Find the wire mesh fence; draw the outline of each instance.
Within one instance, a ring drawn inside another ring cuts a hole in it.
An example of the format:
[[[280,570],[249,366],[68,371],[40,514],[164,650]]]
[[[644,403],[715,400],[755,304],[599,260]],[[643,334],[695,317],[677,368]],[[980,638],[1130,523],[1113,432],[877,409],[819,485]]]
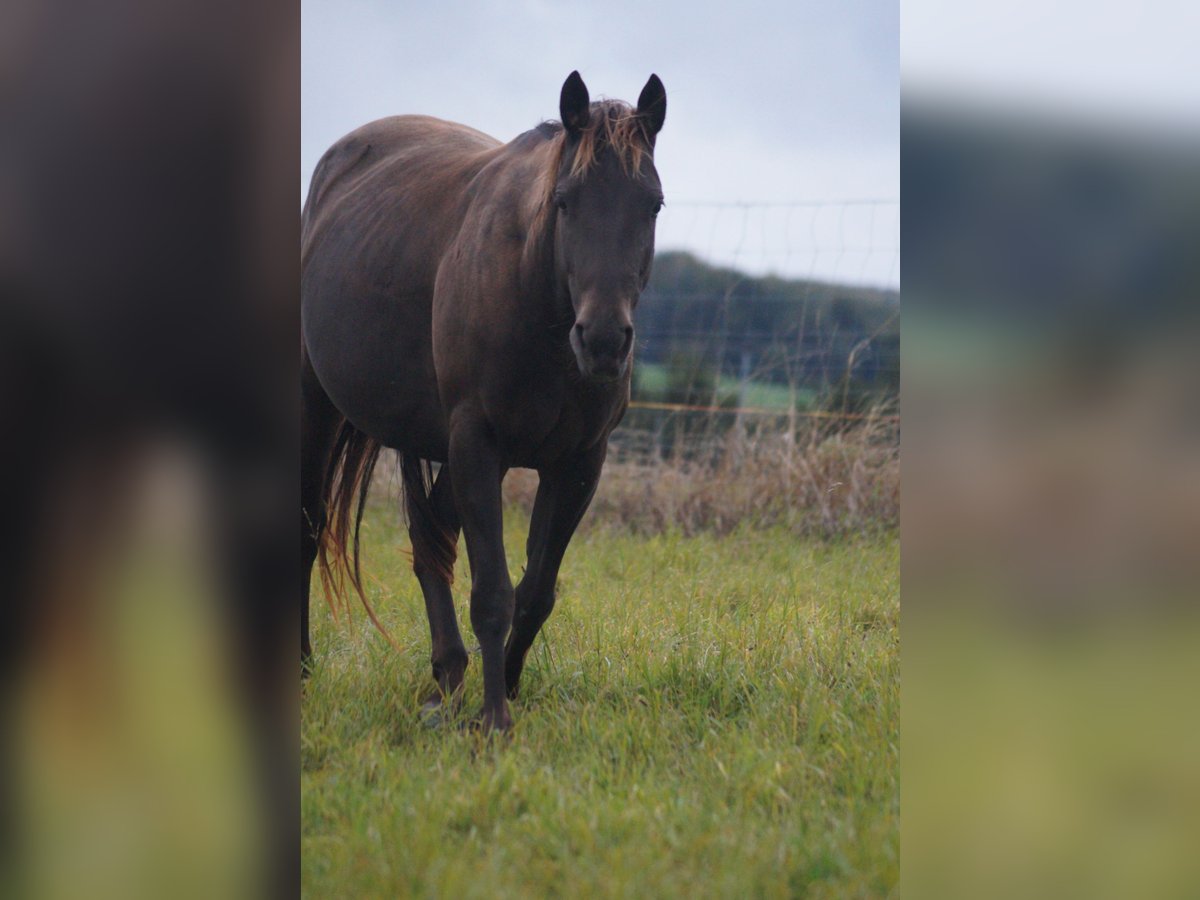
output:
[[[782,278],[893,288],[900,285],[900,200],[876,198],[794,202],[720,202],[670,199],[660,215],[657,228],[658,244],[661,249],[687,249],[712,263],[756,276],[773,274]]]
[[[814,203],[770,204],[672,203],[659,220],[660,253],[637,314],[638,337],[632,404],[610,445],[613,458],[634,461],[677,456],[714,462],[732,445],[766,435],[790,434],[798,439],[866,424],[876,439],[898,436],[899,352],[899,203],[885,200],[846,200]]]

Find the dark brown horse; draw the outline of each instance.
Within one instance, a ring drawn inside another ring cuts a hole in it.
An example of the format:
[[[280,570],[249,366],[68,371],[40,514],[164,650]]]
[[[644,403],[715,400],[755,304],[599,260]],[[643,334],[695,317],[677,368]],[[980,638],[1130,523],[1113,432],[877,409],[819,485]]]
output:
[[[302,658],[311,655],[308,618],[311,571],[318,556],[326,573],[345,572],[359,592],[357,531],[374,464],[384,446],[399,451],[416,575],[424,595],[432,635],[432,666],[437,689],[425,706],[431,709],[458,696],[468,662],[449,590],[459,531],[464,532],[472,576],[470,618],[481,648],[484,688],[481,724],[488,730],[511,725],[507,699],[516,696],[526,654],[554,605],[557,575],[564,552],[597,487],[610,433],[625,412],[630,390],[633,313],[651,270],[656,215],[664,200],[652,153],[667,110],[663,84],[652,74],[634,108],[617,101],[592,102],[576,71],[561,87],[561,123],[545,123],[504,144],[465,126],[413,115],[370,123],[339,141],[319,160],[302,215]],[[501,481],[509,467],[534,468],[539,474],[523,578],[513,591],[502,541]]]

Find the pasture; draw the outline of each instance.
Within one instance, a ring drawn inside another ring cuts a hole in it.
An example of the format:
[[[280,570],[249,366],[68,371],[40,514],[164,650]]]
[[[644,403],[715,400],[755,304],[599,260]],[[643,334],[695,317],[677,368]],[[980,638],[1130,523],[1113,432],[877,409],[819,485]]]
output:
[[[337,622],[313,590],[314,675],[305,684],[302,706],[302,870],[305,897],[887,896],[897,889],[899,847],[899,539],[891,529],[875,536],[821,540],[778,527],[686,536],[675,528],[648,536],[592,525],[576,536],[563,565],[556,608],[530,655],[510,735],[490,739],[451,723],[430,729],[418,717],[420,701],[430,688],[428,627],[398,508],[377,497],[369,505],[363,531],[364,579],[375,610],[403,652],[397,654],[369,623],[356,601]],[[514,581],[523,569],[527,512],[509,507],[504,537]],[[468,647],[472,647],[466,601],[471,581],[461,545],[454,594]],[[482,694],[479,659],[473,651],[461,719],[478,711]]]

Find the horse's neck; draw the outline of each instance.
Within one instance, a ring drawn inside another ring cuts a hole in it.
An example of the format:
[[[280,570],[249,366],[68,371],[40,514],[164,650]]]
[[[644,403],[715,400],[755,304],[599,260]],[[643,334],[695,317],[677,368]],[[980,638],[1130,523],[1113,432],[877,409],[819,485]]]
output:
[[[530,314],[544,321],[546,328],[554,328],[569,318],[563,328],[569,329],[573,316],[569,302],[562,297],[563,288],[558,282],[555,250],[556,212],[546,174],[557,168],[557,146],[552,136],[540,143],[528,145],[536,131],[521,136],[514,144],[524,143],[513,162],[515,169],[509,171],[509,177],[524,180],[527,186],[524,202],[519,205],[517,213],[525,238],[518,264],[522,305]]]
[[[557,276],[555,241],[556,227],[556,212],[552,202],[546,202],[546,208],[533,207],[531,218],[525,224],[525,240],[520,260],[520,282],[524,291],[530,295],[527,299],[545,309],[546,315],[557,317],[560,312],[560,287]]]

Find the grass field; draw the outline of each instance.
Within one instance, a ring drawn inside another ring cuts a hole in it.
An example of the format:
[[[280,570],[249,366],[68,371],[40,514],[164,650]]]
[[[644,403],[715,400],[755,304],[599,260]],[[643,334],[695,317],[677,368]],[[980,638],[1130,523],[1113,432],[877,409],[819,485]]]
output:
[[[744,387],[738,378],[722,375],[718,381],[718,399],[724,402],[736,403],[740,400],[746,406],[786,411],[794,406],[801,411],[813,407],[819,392],[809,387],[793,388],[783,385],[754,380],[749,381]],[[669,367],[663,364],[638,362],[636,368],[635,399],[659,400],[666,394],[670,384]]]
[[[492,741],[457,727],[426,728],[417,717],[418,702],[430,687],[427,626],[397,513],[376,503],[370,508],[364,530],[364,567],[374,608],[404,652],[398,654],[370,627],[360,609],[337,623],[314,595],[315,672],[304,689],[302,733],[303,880],[306,897],[460,896],[465,897],[885,896],[895,891],[899,862],[899,541],[895,536],[834,543],[801,540],[783,531],[738,531],[727,537],[631,536],[593,527],[576,538],[564,564],[557,608],[530,655],[509,737]],[[514,581],[522,570],[526,517],[510,509],[506,539]],[[478,709],[481,692],[478,658],[468,670],[464,716]],[[465,630],[469,575],[462,559],[455,590]]]

